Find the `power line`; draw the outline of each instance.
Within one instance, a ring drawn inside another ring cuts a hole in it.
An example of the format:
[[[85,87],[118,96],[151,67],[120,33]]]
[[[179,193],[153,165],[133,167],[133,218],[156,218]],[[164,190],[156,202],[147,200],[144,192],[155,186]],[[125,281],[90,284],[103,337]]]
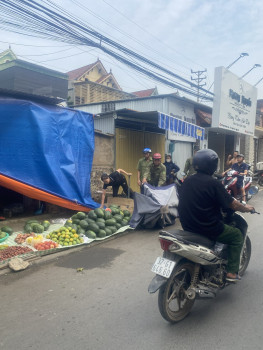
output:
[[[106,1],[105,0],[101,0],[105,3],[112,8],[121,15],[129,21],[134,24],[139,28],[152,37],[158,41],[162,44],[170,49],[188,60],[193,63],[197,64],[197,63],[193,61],[186,56],[176,50],[172,47],[168,45],[167,44],[162,42],[159,38],[155,36],[137,23],[123,13],[113,6]],[[180,65],[183,67],[188,69],[189,68],[181,64],[178,65]],[[199,64],[198,64],[198,65],[202,66]]]
[[[157,80],[169,86],[180,90],[196,97],[196,93],[191,89],[169,78],[158,72],[160,71],[167,75],[177,79],[188,85],[198,87],[184,78],[123,46],[101,34],[95,31],[87,25],[71,20],[70,16],[66,17],[60,13],[68,13],[62,9],[59,13],[32,0],[2,0],[0,4],[6,16],[0,17],[0,23],[16,32],[47,39],[56,40],[71,43],[75,45],[82,45],[96,47],[125,64],[153,79]],[[151,66],[154,70],[145,67],[140,62]],[[200,90],[212,95],[212,93],[200,87]],[[98,43],[87,37],[87,35],[98,40]],[[49,0],[53,8],[59,8]],[[118,51],[114,51],[106,46],[105,44]],[[122,56],[119,52],[128,56],[128,58]],[[205,99],[212,100],[211,96]]]

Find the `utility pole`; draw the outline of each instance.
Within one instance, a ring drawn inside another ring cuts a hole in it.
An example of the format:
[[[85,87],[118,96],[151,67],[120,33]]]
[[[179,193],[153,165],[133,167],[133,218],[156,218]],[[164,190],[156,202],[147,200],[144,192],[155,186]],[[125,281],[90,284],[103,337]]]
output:
[[[194,74],[198,77],[194,78],[191,75],[191,80],[198,82],[196,83],[197,87],[197,102],[199,102],[199,88],[200,88],[206,85],[206,83],[201,84],[202,81],[208,77],[206,76],[202,76],[203,72],[204,73],[208,71],[206,69],[202,71],[193,71],[191,68],[191,74]]]

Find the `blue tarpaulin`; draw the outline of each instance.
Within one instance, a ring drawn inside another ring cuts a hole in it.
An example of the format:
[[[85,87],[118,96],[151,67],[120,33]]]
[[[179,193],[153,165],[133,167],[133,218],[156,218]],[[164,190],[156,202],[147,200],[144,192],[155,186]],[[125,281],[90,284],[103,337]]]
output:
[[[93,209],[100,205],[91,199],[90,180],[94,149],[94,132],[93,115],[81,111],[55,106],[44,105],[29,101],[10,98],[0,98],[0,155],[1,163],[0,172],[1,178],[0,185],[9,187],[5,184],[11,183],[15,184],[23,191],[23,186],[27,186],[27,193],[32,193],[32,198],[37,198],[37,194],[45,193],[49,197],[58,199],[55,203],[64,203],[64,207],[73,208],[74,204]]]

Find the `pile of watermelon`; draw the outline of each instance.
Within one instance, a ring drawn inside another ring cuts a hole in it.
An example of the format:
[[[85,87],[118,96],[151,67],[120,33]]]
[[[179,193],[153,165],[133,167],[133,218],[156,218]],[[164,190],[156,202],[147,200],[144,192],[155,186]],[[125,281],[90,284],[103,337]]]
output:
[[[122,210],[117,206],[113,205],[104,210],[99,208],[94,210],[89,211],[88,213],[80,212],[73,215],[69,221],[68,219],[64,226],[74,228],[78,234],[82,234],[91,239],[102,238],[109,236],[116,232],[120,228],[129,224],[131,213],[127,210]]]

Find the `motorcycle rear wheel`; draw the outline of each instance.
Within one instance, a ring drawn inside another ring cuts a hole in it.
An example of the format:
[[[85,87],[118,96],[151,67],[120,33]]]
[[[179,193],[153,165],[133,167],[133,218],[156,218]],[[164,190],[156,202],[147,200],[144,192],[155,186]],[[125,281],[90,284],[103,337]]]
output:
[[[194,303],[195,299],[188,299],[186,295],[186,291],[191,284],[191,280],[193,276],[194,272],[194,264],[185,262],[178,265],[175,269],[165,285],[160,288],[158,298],[158,304],[159,310],[161,314],[164,319],[171,323],[175,323],[185,318],[189,313]]]
[[[244,275],[245,272],[248,266],[250,260],[251,254],[251,242],[248,236],[246,237],[246,241],[242,256],[241,257],[239,273],[240,276]]]
[[[258,180],[258,184],[261,186],[263,186],[263,176],[260,176]]]

